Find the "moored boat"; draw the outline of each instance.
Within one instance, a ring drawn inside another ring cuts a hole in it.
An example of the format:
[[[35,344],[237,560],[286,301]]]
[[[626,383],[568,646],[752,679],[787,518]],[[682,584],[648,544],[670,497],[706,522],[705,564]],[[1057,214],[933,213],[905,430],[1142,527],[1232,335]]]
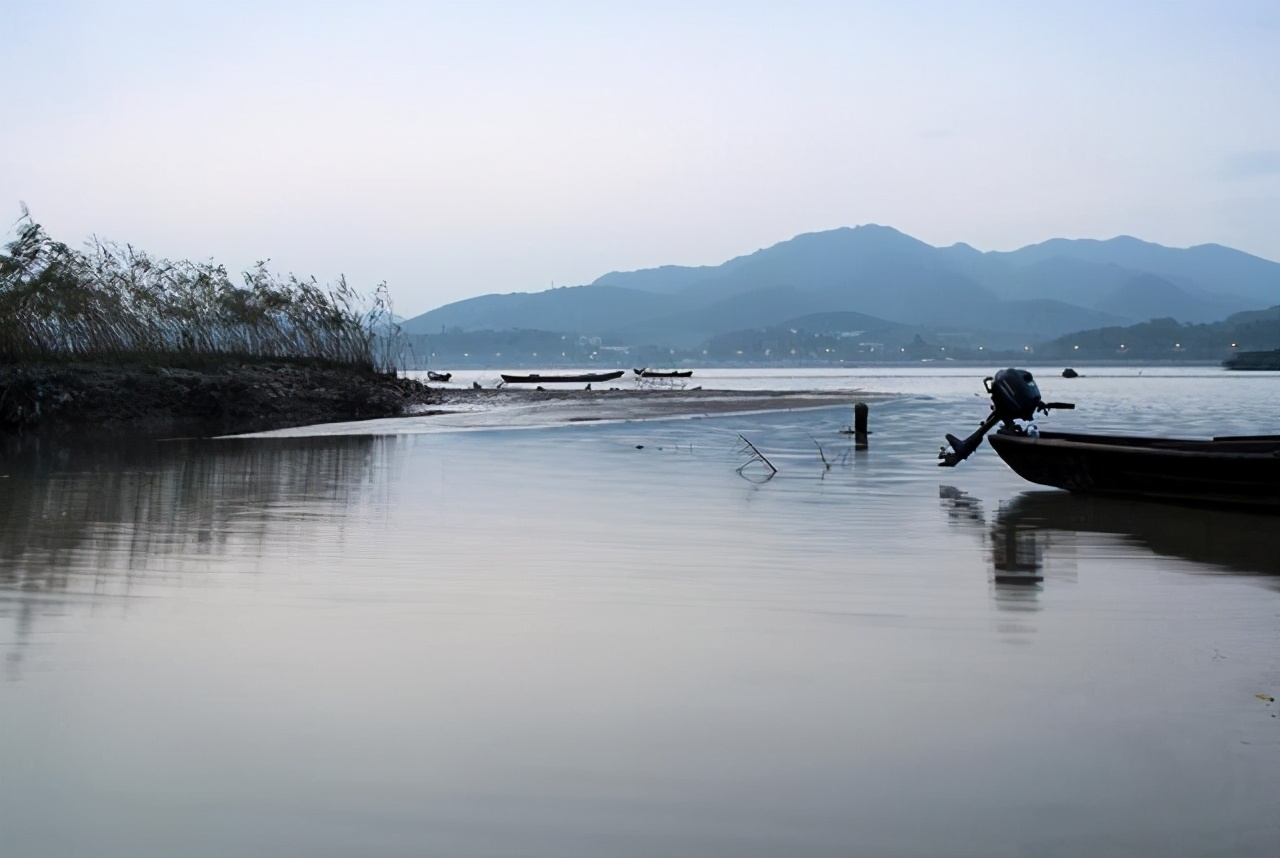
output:
[[[507,374],[500,374],[505,383],[527,383],[531,384],[600,382],[617,379],[623,375],[623,370],[565,375],[542,375],[535,373],[525,375]]]
[[[1074,492],[1240,506],[1276,507],[1280,511],[1280,435],[1221,437],[1207,440],[1156,438],[1048,432],[1031,433],[1003,427],[988,437],[992,446],[1006,465],[1028,481]]]
[[[694,370],[654,370],[646,368],[633,368],[634,375],[645,378],[687,378],[692,376]]]
[[[1232,370],[1273,371],[1280,370],[1280,349],[1266,351],[1257,351],[1239,352],[1223,362],[1223,366]]]
[[[1041,432],[1028,423],[1038,414],[1054,408],[1075,408],[1069,403],[1044,403],[1030,372],[1009,368],[984,381],[993,403],[991,413],[974,433],[964,440],[948,433],[949,451],[945,446],[939,455],[943,466],[955,466],[974,452],[990,430],[1001,424],[989,440],[999,456],[1021,477],[1035,483],[1076,492],[1232,506],[1248,506],[1280,511],[1280,435],[1227,436],[1204,440],[1050,432]]]
[[[427,372],[428,379],[432,381],[447,382],[451,379],[453,373],[447,372],[443,373],[429,370]]]

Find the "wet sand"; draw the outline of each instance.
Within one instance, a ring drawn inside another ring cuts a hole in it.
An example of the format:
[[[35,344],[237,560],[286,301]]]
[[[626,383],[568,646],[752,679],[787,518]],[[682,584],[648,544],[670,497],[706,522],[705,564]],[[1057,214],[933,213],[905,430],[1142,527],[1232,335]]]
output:
[[[782,391],[708,389],[670,390],[604,389],[544,390],[503,388],[485,389],[440,390],[441,401],[437,404],[417,406],[401,417],[300,427],[256,434],[263,436],[294,437],[362,432],[369,434],[407,434],[461,429],[530,428],[589,422],[658,420],[793,411],[877,402],[897,398],[895,394],[853,389],[841,390]]]
[[[442,403],[430,409],[439,414],[473,411],[480,409],[520,408],[532,405],[554,404],[575,412],[567,419],[640,419],[682,416],[756,412],[832,406],[860,400],[884,399],[886,395],[860,390],[826,391],[755,391],[704,389],[672,390],[631,390],[616,388],[600,390],[529,390],[504,388],[496,390],[442,391]]]

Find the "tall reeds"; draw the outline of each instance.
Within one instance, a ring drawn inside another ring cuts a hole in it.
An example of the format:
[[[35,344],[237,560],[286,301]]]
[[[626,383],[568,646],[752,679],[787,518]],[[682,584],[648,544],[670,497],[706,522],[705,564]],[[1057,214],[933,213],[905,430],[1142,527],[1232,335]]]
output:
[[[52,239],[24,208],[13,239],[0,254],[0,363],[59,360],[123,360],[160,364],[205,364],[238,360],[311,361],[360,369],[388,371],[394,369],[399,336],[384,283],[370,296],[362,296],[343,279],[323,288],[315,280],[272,274],[262,261],[243,275],[243,286],[233,283],[225,267],[214,263],[156,259],[132,247],[93,239],[80,251]]]

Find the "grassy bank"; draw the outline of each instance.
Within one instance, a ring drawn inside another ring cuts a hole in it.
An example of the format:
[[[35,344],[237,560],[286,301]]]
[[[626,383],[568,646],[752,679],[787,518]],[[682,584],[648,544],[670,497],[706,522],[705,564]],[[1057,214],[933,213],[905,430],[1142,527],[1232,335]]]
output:
[[[23,430],[63,425],[112,427],[156,432],[187,431],[203,434],[385,416],[402,412],[406,405],[433,400],[427,387],[395,376],[399,340],[384,283],[366,297],[342,280],[325,287],[310,279],[272,274],[262,262],[234,282],[224,267],[213,262],[160,260],[130,246],[92,239],[80,250],[52,239],[25,211],[0,255],[0,430]]]

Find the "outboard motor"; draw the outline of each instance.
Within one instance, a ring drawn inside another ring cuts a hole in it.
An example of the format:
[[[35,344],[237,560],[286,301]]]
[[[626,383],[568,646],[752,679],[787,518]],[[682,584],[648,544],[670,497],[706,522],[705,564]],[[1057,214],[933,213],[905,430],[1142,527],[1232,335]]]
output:
[[[1009,368],[997,372],[994,377],[984,378],[984,384],[993,401],[993,410],[999,419],[1006,422],[1016,419],[1027,421],[1034,419],[1037,410],[1047,410],[1043,403],[1039,388],[1029,371]]]
[[[1012,431],[1024,432],[1014,420],[1032,421],[1037,412],[1048,413],[1051,408],[1071,409],[1075,406],[1070,403],[1045,403],[1031,373],[1022,369],[1009,368],[998,371],[993,377],[984,378],[983,383],[992,400],[992,412],[973,434],[963,440],[947,433],[946,438],[951,446],[950,452],[944,447],[939,454],[940,466],[953,467],[973,453],[980,445],[986,433],[1000,423]]]

